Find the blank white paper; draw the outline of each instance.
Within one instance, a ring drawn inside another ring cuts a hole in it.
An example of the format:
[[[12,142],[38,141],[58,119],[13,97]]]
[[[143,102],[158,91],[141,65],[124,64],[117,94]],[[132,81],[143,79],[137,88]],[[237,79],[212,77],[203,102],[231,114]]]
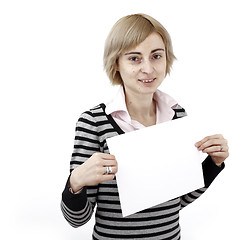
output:
[[[199,140],[199,130],[188,116],[182,118],[166,122],[139,130],[116,136],[106,140],[111,154],[115,155],[118,163],[118,172],[116,175],[123,217],[127,216],[162,203],[185,194],[191,192],[204,186],[204,181],[203,177],[200,153],[194,145]]]

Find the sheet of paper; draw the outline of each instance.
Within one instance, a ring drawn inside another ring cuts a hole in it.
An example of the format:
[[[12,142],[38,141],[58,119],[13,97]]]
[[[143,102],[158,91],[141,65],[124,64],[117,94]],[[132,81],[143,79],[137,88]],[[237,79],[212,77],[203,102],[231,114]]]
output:
[[[180,196],[200,188],[204,186],[204,182],[203,177],[200,154],[194,145],[199,139],[199,130],[189,117],[185,117],[175,120],[163,123],[114,137],[106,140],[111,154],[115,155],[118,162],[118,172],[116,175],[121,205],[123,217],[127,216]]]

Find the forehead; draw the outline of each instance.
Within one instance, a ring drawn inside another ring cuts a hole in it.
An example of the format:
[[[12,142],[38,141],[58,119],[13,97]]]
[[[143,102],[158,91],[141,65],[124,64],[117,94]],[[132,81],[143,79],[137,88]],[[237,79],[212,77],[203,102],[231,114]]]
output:
[[[165,49],[165,46],[162,37],[157,33],[153,33],[149,35],[144,41],[140,43],[136,46],[129,49],[127,50],[130,51],[145,52],[149,51],[150,52],[155,49]]]

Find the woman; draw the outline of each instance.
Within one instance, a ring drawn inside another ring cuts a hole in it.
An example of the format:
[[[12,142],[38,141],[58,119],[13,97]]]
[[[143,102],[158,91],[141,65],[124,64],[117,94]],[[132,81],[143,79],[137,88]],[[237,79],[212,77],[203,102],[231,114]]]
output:
[[[127,16],[119,20],[113,27],[106,41],[104,56],[104,65],[107,73],[112,83],[121,85],[120,91],[114,100],[107,104],[102,104],[82,114],[77,123],[74,150],[70,164],[71,172],[62,195],[61,209],[66,219],[73,227],[78,227],[86,223],[91,217],[96,205],[96,220],[92,239],[169,239],[173,240],[180,239],[179,211],[200,196],[210,185],[215,178],[224,168],[224,161],[228,156],[228,147],[227,142],[222,135],[209,136],[194,144],[198,149],[209,155],[203,163],[203,171],[205,183],[205,187],[188,194],[124,218],[122,216],[115,174],[118,172],[117,160],[114,155],[110,155],[105,139],[127,132],[139,129],[170,120],[185,116],[186,112],[172,97],[158,90],[159,86],[170,71],[174,58],[173,51],[169,34],[161,24],[151,17],[143,14],[136,14]]]

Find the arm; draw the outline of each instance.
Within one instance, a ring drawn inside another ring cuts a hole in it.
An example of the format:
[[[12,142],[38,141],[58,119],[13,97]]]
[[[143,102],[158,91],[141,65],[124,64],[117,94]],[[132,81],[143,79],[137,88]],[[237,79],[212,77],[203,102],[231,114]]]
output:
[[[205,187],[188,194],[185,195],[181,197],[181,204],[182,208],[186,206],[192,202],[205,192],[217,176],[224,168],[225,167],[224,163],[225,159],[229,156],[229,148],[227,142],[227,140],[221,135],[220,134],[216,135],[208,136],[203,139],[195,144],[195,145],[198,149],[199,150],[205,153],[208,153],[208,156],[202,164],[204,177]]]
[[[62,194],[61,209],[64,216],[68,223],[74,227],[78,227],[86,223],[91,217],[95,206],[97,190],[97,186],[93,187],[89,189],[85,186],[79,194],[73,194],[70,190],[70,181],[71,173],[66,183],[65,188]],[[74,169],[80,166],[96,152],[99,152],[99,141],[97,135],[97,128],[93,117],[90,112],[84,112],[80,117],[76,125],[76,130],[74,142],[74,148],[72,156],[70,163],[70,172],[72,173]]]
[[[83,225],[90,220],[91,217],[94,209],[96,196],[97,188],[97,187],[91,189],[92,193],[90,197],[89,191],[91,190],[86,187],[83,188],[81,192],[77,194],[73,194],[70,190],[69,177],[66,184],[65,188],[62,194],[61,209],[64,216],[67,221],[70,225],[74,227],[78,227]]]
[[[224,163],[219,167],[213,161],[209,155],[202,163],[203,173],[205,185],[203,188],[197,190],[182,196],[181,197],[181,209],[191,203],[203,194],[222,170],[223,170],[225,166]]]
[[[78,227],[86,223],[92,216],[96,203],[98,188],[98,183],[105,181],[112,180],[117,170],[117,163],[113,155],[102,153],[100,151],[100,143],[98,137],[98,130],[97,125],[91,112],[84,112],[81,116],[77,123],[75,140],[74,143],[74,149],[70,165],[71,174],[68,179],[64,190],[62,194],[61,209],[66,220],[74,227]],[[111,166],[113,172],[105,176],[105,170],[107,166]],[[76,194],[72,193],[74,192],[79,192]]]

